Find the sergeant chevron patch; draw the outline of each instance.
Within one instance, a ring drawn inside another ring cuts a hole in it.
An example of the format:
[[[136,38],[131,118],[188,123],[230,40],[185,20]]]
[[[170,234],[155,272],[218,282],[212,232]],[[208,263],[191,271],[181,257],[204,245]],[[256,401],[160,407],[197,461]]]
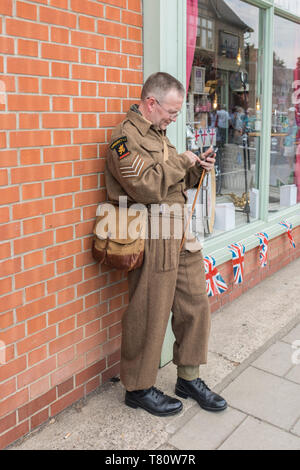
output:
[[[137,155],[131,166],[124,166],[120,167],[121,175],[125,178],[127,178],[138,177],[145,163],[140,156],[141,155]]]

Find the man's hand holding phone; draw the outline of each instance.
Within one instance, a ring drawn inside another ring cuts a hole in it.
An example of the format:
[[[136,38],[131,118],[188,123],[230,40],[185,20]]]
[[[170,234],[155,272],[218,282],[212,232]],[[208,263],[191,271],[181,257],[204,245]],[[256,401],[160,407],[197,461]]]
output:
[[[207,171],[211,171],[214,166],[215,162],[215,158],[216,154],[214,149],[212,148],[214,147],[209,147],[204,153],[200,155],[200,157],[188,150],[184,153],[190,160],[194,165],[197,164],[201,166]]]
[[[216,153],[218,150],[217,148],[216,150],[211,146],[202,154],[200,158],[201,158],[200,165],[208,172],[212,170],[215,164]]]

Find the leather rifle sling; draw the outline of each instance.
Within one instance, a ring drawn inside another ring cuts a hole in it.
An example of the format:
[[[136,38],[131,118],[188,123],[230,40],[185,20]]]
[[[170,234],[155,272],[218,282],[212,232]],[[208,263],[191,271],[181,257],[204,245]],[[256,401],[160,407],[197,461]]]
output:
[[[206,172],[207,171],[203,169],[203,171],[201,175],[196,193],[193,203],[191,211],[187,222],[182,240],[180,246],[180,251],[181,251],[184,244],[185,240],[189,227],[190,223],[195,207],[196,203],[203,180]]]

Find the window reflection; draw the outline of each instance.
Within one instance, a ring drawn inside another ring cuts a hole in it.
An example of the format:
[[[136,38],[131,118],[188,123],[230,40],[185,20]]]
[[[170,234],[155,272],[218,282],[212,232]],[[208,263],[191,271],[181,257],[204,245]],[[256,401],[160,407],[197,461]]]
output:
[[[299,0],[275,0],[275,5],[288,11],[296,15],[300,16],[300,4]]]
[[[300,111],[300,45],[300,26],[285,19],[275,16],[275,28],[273,66],[273,88],[272,111],[271,152],[270,184],[269,199],[269,212],[276,212],[284,208],[295,205],[300,199],[300,172],[299,168],[300,152],[299,139]]]
[[[204,206],[203,218],[206,236],[214,236],[257,219],[258,215],[259,179],[258,168],[261,122],[261,70],[262,52],[258,47],[262,42],[259,36],[259,20],[264,21],[259,9],[240,0],[187,0],[187,81],[188,85],[187,98],[187,147],[196,153],[200,153],[211,144],[218,148],[215,172],[208,177],[202,193],[202,202]]]

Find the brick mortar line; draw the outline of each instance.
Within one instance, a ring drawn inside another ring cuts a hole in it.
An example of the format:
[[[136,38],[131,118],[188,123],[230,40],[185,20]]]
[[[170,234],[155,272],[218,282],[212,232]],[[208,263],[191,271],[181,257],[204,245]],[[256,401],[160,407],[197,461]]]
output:
[[[57,327],[62,322],[68,319],[81,313],[86,312],[95,308],[98,306],[102,306],[109,301],[105,301],[89,307],[83,307],[83,309],[55,323],[49,325],[48,321],[49,319],[47,317],[47,324],[45,327],[33,332],[34,333],[28,334],[28,333],[23,337],[8,344],[8,346],[17,345],[21,341],[42,331],[48,329],[52,327]],[[57,306],[51,308],[46,311],[40,313],[21,321],[17,321],[12,325],[2,330],[3,333],[15,327],[20,325],[25,324],[29,321],[52,312],[61,308],[67,307],[67,306],[72,304],[81,299],[85,300],[83,296],[81,297],[77,297],[71,300]],[[119,308],[112,310],[106,314],[102,314],[100,317],[94,318],[86,323],[67,332],[59,335],[56,339],[59,339],[68,334],[75,331],[80,328],[88,325],[98,319],[99,320],[103,317],[111,314],[116,312],[116,311],[126,307],[126,305],[121,305]],[[35,350],[40,348],[41,346],[51,344],[48,342],[36,347],[29,351],[20,355],[16,355],[12,361],[16,360],[20,358],[25,355],[29,354]],[[40,362],[41,362],[45,359],[41,359],[43,360],[36,362],[32,367]],[[112,325],[109,325],[109,327],[105,327],[102,331],[108,328]],[[113,325],[120,323],[119,322],[115,322]],[[37,301],[45,297],[40,297]],[[31,367],[28,367],[26,370],[30,369]],[[74,345],[79,343],[77,341]],[[55,293],[52,295],[56,295]]]
[[[24,320],[14,322],[14,324],[6,328],[2,331],[6,331],[12,328],[36,317],[42,314],[48,313],[52,311],[63,307],[77,300],[84,299],[88,296],[94,293],[100,293],[103,289],[115,286],[127,280],[123,278],[112,282],[94,290],[75,298],[62,304],[56,305],[53,307]],[[30,287],[34,287],[42,282],[46,283],[58,277],[67,275],[83,269],[80,267],[75,267],[70,271],[58,275],[56,274],[49,278],[49,277],[43,281],[38,281],[35,283],[21,288],[14,291],[14,293],[26,293],[26,289]],[[74,284],[62,288],[51,293],[47,291],[46,296],[56,295],[60,292],[71,287],[76,288],[92,279],[96,279],[109,273],[100,273],[88,279],[81,280]],[[115,295],[106,300],[99,302],[95,305],[87,308],[85,306],[82,311],[86,311],[97,306],[102,305],[112,300],[120,295],[126,294],[126,291]],[[0,313],[5,313],[11,310],[15,310],[21,307],[27,306],[46,297],[42,296],[31,301],[26,301],[21,305]],[[29,271],[39,267],[45,266],[44,262],[42,265],[39,265],[26,271]],[[112,310],[102,316],[108,315],[119,308]],[[0,298],[5,297],[11,293],[7,293],[0,297]],[[93,266],[93,263],[84,266],[86,267]],[[56,261],[52,261],[46,264],[56,263]],[[68,258],[76,255],[76,254],[66,257]],[[21,271],[15,274],[23,273],[24,271]],[[124,307],[123,304],[120,308]],[[60,261],[61,259],[56,260]],[[17,343],[15,342],[10,344]]]
[[[0,400],[0,403],[20,392],[30,388],[34,384],[43,378],[49,377],[50,378],[52,374],[65,367],[69,364],[76,361],[81,358],[86,359],[87,354],[99,347],[106,345],[120,337],[120,332],[111,338],[108,338],[105,342],[95,346],[91,349],[87,350],[80,354],[76,353],[73,359],[66,362],[60,365],[57,363],[59,355],[72,347],[75,347],[97,335],[104,331],[110,332],[108,331],[112,325],[110,325],[96,332],[94,332],[88,336],[84,335],[80,340],[73,344],[65,346],[65,347],[52,354],[47,351],[47,357],[44,358],[30,366],[26,365],[27,367],[14,375],[7,378],[7,382],[13,379],[16,379],[23,374],[28,372],[37,366],[54,358],[56,363],[55,369],[52,370],[30,382],[24,386],[18,387],[9,395]],[[62,335],[58,336],[58,335],[45,345],[49,346],[55,341],[75,332],[82,328],[83,332],[85,327],[94,321],[92,321],[72,330],[68,331]],[[17,359],[24,357],[26,358],[26,364],[28,364],[28,355],[44,346],[44,344],[42,344],[22,354]],[[107,359],[108,356],[104,356],[99,359],[94,360],[88,367],[96,363],[100,360]],[[56,332],[58,332],[58,324],[48,326],[47,329],[54,327],[56,328]],[[3,415],[0,419],[5,418],[9,412]],[[83,371],[87,366],[86,365],[79,371]],[[35,399],[40,398],[40,395],[34,398]],[[120,361],[117,359],[116,363]],[[48,391],[44,393],[49,393],[49,389]]]
[[[94,31],[82,29],[79,26],[74,28],[66,25],[53,23],[49,22],[49,23],[38,20],[33,20],[21,17],[13,16],[15,17],[10,17],[6,15],[1,16],[4,19],[12,19],[27,23],[31,25],[40,25],[48,27],[48,36],[51,32],[50,28],[58,28],[63,29],[69,32],[69,33],[76,32],[93,35],[103,38],[115,39],[123,41],[129,41],[141,43],[143,42],[134,39],[128,38],[128,28],[133,28],[138,30],[143,31],[144,27],[139,25],[124,23],[122,21],[118,22],[103,17],[95,17],[84,15],[85,14],[75,13],[78,15],[93,19],[94,18],[96,22],[100,20],[107,23],[114,24],[117,26],[124,26],[127,30],[127,37],[108,35],[104,33],[100,33],[94,29]],[[46,40],[33,37],[29,37],[20,35],[20,36],[15,35],[6,33],[6,21],[5,24],[5,32],[0,33],[0,37],[5,37],[15,39],[21,39],[30,41],[34,41],[44,43],[72,45],[68,43],[61,43],[53,41],[50,39]],[[76,44],[72,47],[78,47]]]
[[[17,15],[16,11],[13,12],[12,16],[4,14],[0,16],[16,19],[16,18],[24,21],[38,21],[44,24],[48,24],[50,23],[43,22],[39,19],[40,7],[54,12],[58,10],[61,12],[65,12],[77,17],[80,15],[86,17],[93,19],[102,19],[111,22],[119,24],[125,24],[120,21],[114,19],[106,18],[105,13],[103,16],[95,15],[90,14],[72,9],[72,1],[67,9],[60,6],[56,6],[45,4],[38,4],[29,0],[25,0],[26,4],[36,6],[37,13],[37,20],[34,20],[30,18],[22,17]],[[138,16],[143,16],[143,12],[129,9],[128,6],[124,7],[109,4],[101,1],[101,0],[96,2],[91,0],[87,0],[89,1],[83,3],[91,3],[96,6],[100,5],[104,7],[104,13],[107,6],[108,7],[121,11],[119,12],[127,12],[132,13]],[[13,9],[15,10],[15,3],[13,3]]]
[[[14,95],[22,95],[35,97],[39,96],[52,97],[62,97],[73,98],[94,99],[96,98],[105,100],[110,99],[127,99],[131,97],[115,96],[87,95],[67,94],[41,93],[43,92],[21,92],[17,91],[7,91],[6,95],[16,96]],[[75,82],[78,84],[87,83],[89,84],[110,85],[139,86],[142,87],[141,83],[125,82],[125,83],[121,81],[117,82],[108,81],[86,80],[73,79],[73,78],[66,79],[59,77],[49,77],[45,79],[60,81],[68,81]],[[39,111],[31,110],[27,111],[18,109],[19,110],[7,110],[11,113],[18,112],[47,112],[47,110],[37,110]],[[130,69],[126,69],[114,68],[114,70],[129,71],[140,73],[142,70]],[[20,77],[17,75],[12,75],[13,77],[24,78],[34,78],[34,76],[24,75]],[[53,112],[67,113],[71,111],[53,111]],[[1,109],[0,113],[5,113],[7,112]],[[108,67],[104,67],[105,71]],[[43,79],[45,77],[38,77]],[[79,110],[74,113],[80,112]],[[0,79],[1,81],[1,74]]]
[[[80,50],[88,50],[94,51],[98,53],[103,53],[119,55],[130,57],[143,57],[143,55],[107,49],[108,48],[101,49],[84,45],[74,44],[71,40],[67,43],[63,42],[57,42],[52,40],[44,41],[38,39],[21,36],[12,36],[5,34],[0,34],[0,38],[5,38],[15,40],[33,41],[37,43],[38,47],[40,47],[45,44],[49,45],[67,47],[71,47]],[[47,60],[57,61],[64,62],[68,64],[79,64],[84,65],[85,63],[73,61],[68,61],[61,59],[46,58],[39,54],[38,56],[34,55],[27,55],[15,53],[1,52],[4,57],[25,58],[42,61]],[[104,38],[113,39],[118,39],[122,42],[124,41],[135,44],[139,45],[143,45],[143,41],[136,40],[130,39],[120,38],[113,36],[103,35]],[[101,65],[99,64],[94,64],[89,62],[86,64],[93,65]],[[75,30],[79,32],[83,32],[85,31],[79,30]],[[102,36],[96,33],[92,33],[98,36]]]
[[[41,432],[49,423],[51,419],[55,419],[55,421],[61,417],[64,413],[76,408],[79,403],[83,403],[83,407],[87,404],[88,400],[94,396],[99,393],[99,390],[105,383],[97,387],[93,390],[88,393],[84,392],[83,396],[54,415],[49,417],[46,421],[40,424],[27,432],[19,438],[14,441],[7,446],[4,450],[10,448],[11,446],[20,444],[25,441],[29,438],[37,433]],[[77,387],[73,381],[74,388],[58,396],[56,392],[56,399],[52,401],[47,405],[35,413],[24,420],[19,422],[19,416],[17,416],[18,424],[31,420],[32,417],[44,410],[48,408],[50,413],[53,404],[67,395],[83,387],[85,388],[96,376],[88,379],[88,381],[84,383]],[[115,366],[119,361],[114,362],[109,366],[106,359],[105,369],[98,374],[100,376],[105,372]],[[72,376],[74,382],[76,378],[77,371]],[[63,381],[62,384],[59,384],[51,388],[49,391],[53,388],[58,387],[64,383]],[[95,361],[94,365],[103,360],[102,358],[100,361]],[[40,397],[36,397],[31,400],[32,401]],[[90,364],[88,367],[92,366],[94,364]]]
[[[51,355],[49,355],[45,358],[29,367],[21,371],[13,377],[17,378],[17,376],[25,373],[39,364],[50,360],[56,358],[56,368],[50,371],[44,375],[29,383],[23,387],[19,388],[4,399],[3,401],[13,396],[18,393],[28,389],[28,393],[31,386],[37,382],[42,378],[47,378],[51,379],[51,375],[61,369],[62,369],[72,362],[76,361],[82,357],[84,360],[84,368],[77,371],[73,372],[70,378],[75,378],[77,374],[82,372],[101,361],[105,360],[106,365],[104,371],[109,368],[118,363],[120,359],[116,359],[109,367],[107,363],[108,358],[112,353],[106,356],[97,359],[86,365],[86,355],[99,347],[99,345],[93,347],[93,348],[78,355],[77,352],[74,359],[60,365],[57,365],[58,355],[69,349],[72,345],[68,345],[68,346]],[[59,387],[65,380],[51,387],[45,392],[31,399],[25,403],[25,406],[32,401],[36,400],[56,387]],[[80,344],[105,330],[109,331],[110,326],[97,332],[96,333],[83,338],[73,345],[74,346],[80,345]],[[109,338],[103,343],[100,346],[107,345],[121,336],[119,333],[115,337]],[[30,418],[44,409],[50,407],[51,402],[28,417]],[[88,383],[85,382],[79,386],[74,385],[73,391]],[[33,351],[29,351],[22,356],[27,356],[26,363],[28,359],[28,355]],[[75,331],[74,329],[70,332],[67,332],[64,336]],[[1,416],[1,419],[11,413],[10,411],[8,414]],[[16,412],[24,405],[22,405],[15,410]],[[70,406],[76,405],[77,401]],[[85,325],[80,328],[84,329]],[[51,342],[55,341],[55,337]],[[59,397],[54,400],[55,401],[61,397]],[[40,348],[40,346],[34,349]],[[12,378],[11,376],[8,380]]]
[[[26,3],[30,3],[32,5],[37,5],[38,8],[40,6],[52,9],[58,9],[67,12],[73,12],[73,14],[75,14],[87,16],[94,18],[98,18],[98,16],[90,15],[76,11],[72,10],[72,1],[69,5],[68,9],[63,8],[58,6],[54,6],[46,4],[46,5],[42,4],[38,4],[34,3],[30,0],[26,0]],[[87,3],[91,3],[93,5],[100,5],[104,7],[104,10],[107,6],[108,7],[121,10],[122,11],[127,11],[132,12],[136,14],[141,14],[143,13],[135,10],[132,10],[128,8],[128,4],[126,3],[127,7],[121,7],[104,2],[100,0],[88,0]]]

